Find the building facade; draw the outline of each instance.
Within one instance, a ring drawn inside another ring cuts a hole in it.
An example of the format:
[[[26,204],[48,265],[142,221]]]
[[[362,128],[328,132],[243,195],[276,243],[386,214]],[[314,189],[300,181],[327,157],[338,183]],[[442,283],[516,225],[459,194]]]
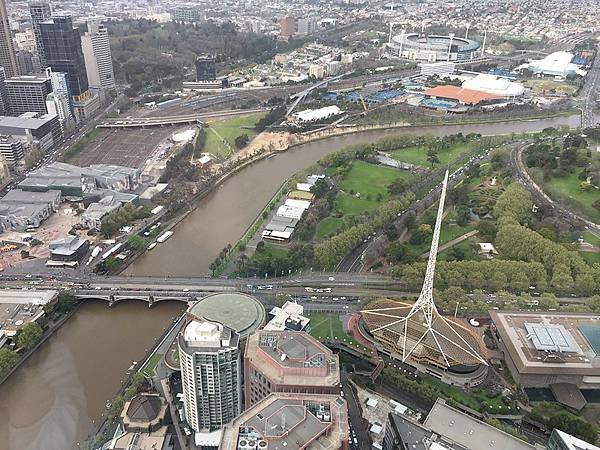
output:
[[[214,58],[206,56],[198,57],[195,62],[196,69],[197,81],[212,81],[216,79],[216,67]]]
[[[219,323],[194,318],[189,321],[178,337],[183,393],[184,410],[188,424],[197,433],[210,432],[221,428],[240,414],[241,410],[241,366],[240,353],[238,348],[239,336],[235,331]]]
[[[70,91],[77,101],[80,96],[85,96],[89,88],[85,63],[81,43],[81,39],[79,29],[73,26],[71,17],[56,17],[40,23],[40,32],[46,64],[55,72],[62,72],[66,74]]]
[[[14,140],[6,136],[0,136],[0,153],[2,156],[8,163],[13,165],[24,158],[23,144],[19,140]]]
[[[285,38],[289,38],[295,34],[295,19],[291,16],[283,16],[280,21],[280,37]]]
[[[31,22],[35,39],[36,47],[42,69],[46,67],[46,62],[44,54],[43,42],[41,36],[40,27],[40,23],[51,19],[51,10],[49,2],[39,1],[29,2],[29,9],[31,17]]]
[[[0,0],[0,66],[4,68],[7,77],[17,76],[18,74],[15,51],[11,32],[9,20],[6,8],[6,0]]]
[[[89,87],[107,90],[115,89],[115,81],[109,37],[107,29],[100,21],[94,20],[90,20],[87,24],[88,31],[81,37],[81,41],[87,74]]]
[[[10,115],[17,116],[24,113],[31,112],[42,114],[48,113],[46,102],[46,98],[52,91],[52,86],[50,78],[46,76],[22,75],[5,80],[5,85]]]
[[[340,377],[338,356],[305,332],[283,331],[269,331],[261,330],[248,338],[244,355],[244,386],[245,408],[250,407],[274,392],[282,392],[316,394],[337,394],[339,390]]]

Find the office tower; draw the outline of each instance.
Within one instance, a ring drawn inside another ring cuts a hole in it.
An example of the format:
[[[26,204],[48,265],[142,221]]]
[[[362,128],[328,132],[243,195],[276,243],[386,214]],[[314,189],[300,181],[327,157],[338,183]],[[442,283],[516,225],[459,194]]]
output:
[[[283,16],[280,21],[280,37],[284,38],[288,38],[294,35],[295,31],[295,21],[293,17],[289,16]]]
[[[34,72],[34,66],[33,55],[31,52],[22,50],[23,51],[17,51],[16,55],[18,72],[23,75],[27,75]]]
[[[89,86],[95,88],[100,89],[111,90],[115,88],[115,83],[113,66],[109,38],[107,28],[97,20],[90,20],[87,24],[88,31],[81,37],[81,41],[87,74]]]
[[[43,45],[40,29],[40,23],[49,20],[51,17],[51,9],[49,3],[41,1],[30,1],[29,6],[32,26],[35,37],[36,46],[40,61],[41,66],[45,67],[46,62],[45,61]]]
[[[4,68],[0,67],[0,115],[8,115],[8,103],[6,87],[5,82],[6,76]]]
[[[18,72],[15,53],[9,21],[7,13],[5,0],[0,0],[0,66],[4,68],[7,77],[12,77],[18,75]]]
[[[196,59],[195,65],[196,67],[197,81],[211,81],[216,79],[216,71],[215,62],[214,58],[207,56],[201,56]]]
[[[88,81],[81,43],[81,39],[78,28],[73,27],[72,21],[71,17],[55,17],[39,24],[41,37],[46,63],[54,72],[61,72],[66,73],[68,85],[71,93],[77,101],[81,95],[88,93]]]
[[[46,98],[52,91],[52,85],[49,77],[45,76],[40,76],[24,75],[15,77],[9,78],[4,82],[6,88],[9,114],[15,116],[28,112],[34,112],[44,114],[48,112],[46,106]]]
[[[48,113],[55,114],[58,116],[63,134],[73,125],[74,118],[73,113],[73,107],[66,77],[66,74],[59,72],[52,72],[51,69],[47,69],[47,73],[50,78],[52,86],[52,94],[48,95],[46,102]]]
[[[241,366],[240,353],[238,348],[239,336],[235,331],[219,323],[193,318],[185,326],[178,338],[184,407],[187,421],[196,433],[207,433],[221,428],[236,417],[241,411]]]
[[[252,406],[273,392],[288,392],[312,394],[328,394],[333,395],[338,393],[340,380],[339,359],[332,351],[305,332],[287,331],[271,331],[261,330],[250,336],[247,341],[244,356],[244,386],[245,408]]]

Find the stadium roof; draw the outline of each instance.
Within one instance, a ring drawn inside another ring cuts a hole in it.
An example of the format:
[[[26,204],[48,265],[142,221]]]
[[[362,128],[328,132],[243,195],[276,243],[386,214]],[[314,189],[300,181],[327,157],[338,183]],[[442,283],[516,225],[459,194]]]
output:
[[[453,99],[465,104],[475,105],[485,101],[496,100],[502,99],[501,97],[481,91],[475,90],[449,85],[441,85],[426,90],[425,94],[430,97],[438,97],[442,98]]]
[[[523,95],[525,89],[523,85],[517,82],[511,81],[505,78],[498,77],[491,74],[479,74],[471,79],[465,81],[462,85],[463,88],[484,92],[493,95],[497,95],[503,97],[514,97]]]

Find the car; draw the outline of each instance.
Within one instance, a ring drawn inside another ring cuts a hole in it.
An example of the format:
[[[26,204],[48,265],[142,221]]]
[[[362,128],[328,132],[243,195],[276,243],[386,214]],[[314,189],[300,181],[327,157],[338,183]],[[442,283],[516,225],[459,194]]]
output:
[[[101,286],[97,286],[93,289],[97,290],[101,290],[103,288]]]
[[[185,288],[184,287],[183,292],[189,292],[189,288]]]
[[[340,395],[343,399],[344,395],[344,392],[342,391],[340,391]]]
[[[327,278],[329,279],[327,280],[331,281],[335,281],[335,278],[331,276]]]

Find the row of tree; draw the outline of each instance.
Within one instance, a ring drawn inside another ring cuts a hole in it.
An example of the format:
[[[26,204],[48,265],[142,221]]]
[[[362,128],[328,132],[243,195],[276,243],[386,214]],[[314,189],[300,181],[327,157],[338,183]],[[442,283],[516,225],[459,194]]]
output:
[[[104,236],[108,238],[118,233],[121,228],[138,220],[146,218],[150,216],[150,212],[146,206],[137,206],[132,203],[126,203],[116,210],[110,213],[102,220],[101,231]]]

